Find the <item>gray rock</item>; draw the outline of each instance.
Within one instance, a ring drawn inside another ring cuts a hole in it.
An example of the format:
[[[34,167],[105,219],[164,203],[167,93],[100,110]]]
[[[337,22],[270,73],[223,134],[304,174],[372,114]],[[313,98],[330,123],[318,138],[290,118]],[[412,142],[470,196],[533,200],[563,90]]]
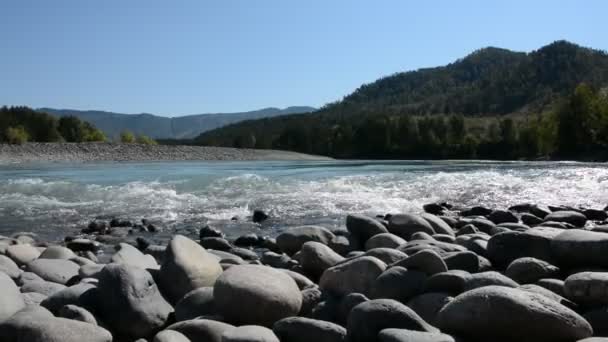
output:
[[[438,332],[438,330],[427,323],[410,308],[394,300],[386,299],[377,299],[362,303],[353,308],[348,318],[347,328],[350,341],[355,342],[371,342],[378,341],[378,333],[382,330],[389,328],[397,328],[428,332]]]
[[[323,294],[317,286],[314,286],[301,290],[302,298],[302,305],[300,311],[298,315],[299,316],[309,317],[314,309],[323,299]]]
[[[370,298],[377,299],[383,298],[396,300],[404,303],[411,298],[424,292],[427,276],[424,272],[412,270],[411,271],[399,266],[389,268],[385,271],[375,280],[370,294]]]
[[[282,251],[290,255],[291,255],[299,251],[304,243],[311,241],[319,242],[326,245],[336,236],[326,228],[318,226],[303,226],[291,228],[278,235],[276,239],[277,244]]]
[[[496,271],[488,271],[479,273],[471,274],[466,280],[464,291],[468,291],[482,287],[488,286],[495,285],[514,288],[519,286],[519,284],[513,280]]]
[[[17,279],[20,275],[22,272],[17,265],[13,260],[3,255],[0,255],[0,272],[3,272],[13,279]]]
[[[213,295],[213,287],[202,287],[193,290],[184,296],[175,306],[175,318],[177,322],[181,321],[190,320],[200,316],[213,315],[217,313]]]
[[[156,335],[152,341],[153,342],[191,342],[186,336],[179,332],[172,330],[164,330],[156,334]]]
[[[167,327],[166,329],[176,331],[182,334],[191,341],[195,342],[199,341],[210,342],[221,342],[223,334],[235,328],[235,327],[229,324],[213,320],[205,319],[194,319],[192,320],[178,322]]]
[[[127,243],[120,243],[115,246],[116,252],[111,258],[111,263],[125,264],[142,268],[146,269],[149,268],[156,269],[159,267],[154,257],[150,255],[143,254],[141,251]]]
[[[388,264],[392,264],[404,259],[408,257],[408,255],[402,252],[395,249],[389,248],[375,248],[367,251],[362,255],[366,256],[370,256],[375,257],[379,259],[388,265]]]
[[[437,216],[428,213],[424,213],[420,215],[420,216],[429,223],[432,227],[436,235],[437,234],[443,234],[447,235],[454,236],[454,232],[452,228],[443,220]]]
[[[545,278],[547,279],[541,279],[536,282],[536,284],[553,292],[565,298],[564,281],[560,279],[549,278]]]
[[[376,248],[396,248],[401,245],[406,243],[407,241],[403,239],[396,235],[389,233],[383,233],[375,235],[366,241],[365,246],[365,250],[368,250]]]
[[[207,249],[206,251],[211,254],[217,257],[219,262],[231,262],[235,264],[241,264],[245,263],[244,259],[234,254],[224,251],[215,250],[211,249]]]
[[[504,274],[520,284],[525,284],[534,283],[543,278],[550,278],[559,274],[560,271],[558,267],[552,265],[545,261],[529,257],[515,259],[507,268]]]
[[[496,224],[509,223],[515,223],[519,222],[519,219],[513,213],[509,211],[499,210],[494,210],[488,217],[489,220]]]
[[[26,306],[33,306],[31,305],[39,306],[47,297],[46,295],[34,292],[30,292],[28,293],[22,293],[22,297],[24,302]]]
[[[66,247],[75,252],[97,252],[101,247],[101,243],[87,239],[81,238],[77,238],[67,242]]]
[[[535,226],[541,224],[543,221],[543,219],[532,214],[528,213],[522,213],[520,217],[521,221],[525,224],[531,226]]]
[[[451,235],[441,234],[436,234],[432,236],[433,238],[434,239],[441,242],[451,243],[455,243],[455,236]]]
[[[489,234],[492,229],[496,227],[496,224],[491,221],[484,218],[475,218],[470,221],[470,223],[482,232],[488,234]]]
[[[200,287],[213,286],[216,280],[223,271],[216,258],[195,242],[181,235],[175,235],[169,243],[165,255],[164,261],[161,267],[160,274],[160,282],[163,293],[168,297],[170,301],[176,302],[189,292]]]
[[[0,322],[4,321],[20,310],[24,308],[25,304],[19,290],[13,281],[9,276],[0,271]]]
[[[267,251],[262,254],[261,260],[262,264],[267,265],[274,268],[288,268],[292,262],[291,258],[285,254],[279,254],[271,251]]]
[[[343,297],[342,297],[336,308],[335,318],[337,323],[343,326],[346,326],[349,315],[353,308],[358,305],[369,300],[369,298],[362,294],[358,293],[352,293]]]
[[[419,270],[426,273],[428,275],[435,275],[433,274],[444,272],[448,270],[447,266],[441,257],[438,253],[432,250],[422,250],[394,264],[394,266],[399,266],[404,267],[408,269]]]
[[[95,325],[97,325],[97,321],[95,317],[90,312],[83,308],[75,305],[66,305],[61,308],[58,313],[58,317],[61,317]]]
[[[37,259],[27,264],[26,270],[36,274],[46,281],[54,282],[56,283],[65,285],[72,278],[78,275],[78,273],[80,266],[72,261],[60,259]]]
[[[431,235],[435,233],[433,228],[429,222],[420,216],[412,214],[399,214],[391,216],[389,220],[389,224],[388,231],[394,234],[407,240],[411,238],[412,234],[419,232],[424,232]]]
[[[349,233],[347,236],[339,235],[334,236],[330,242],[329,242],[328,246],[337,253],[341,255],[345,255],[353,251],[360,249],[361,245],[360,241],[355,237]]]
[[[206,237],[208,238],[203,238],[200,240],[200,244],[203,248],[208,249],[212,249],[222,251],[228,251],[232,249],[233,247],[231,243],[227,240],[223,238],[217,237]]]
[[[0,340],[4,342],[81,342],[85,341],[90,342],[112,342],[112,336],[108,331],[98,326],[69,319],[53,317],[51,313],[39,307],[31,307],[16,314],[9,319],[0,324]]]
[[[36,259],[40,256],[41,252],[35,247],[29,244],[18,244],[14,245],[9,245],[6,250],[6,255],[14,261],[18,265],[24,265],[29,263]]]
[[[386,264],[377,258],[368,256],[362,256],[342,263],[327,269],[323,274],[319,282],[320,287],[323,291],[327,291],[338,296],[343,296],[352,293],[361,293],[365,295],[369,294],[376,278],[386,269]]]
[[[367,216],[354,214],[352,215],[347,215],[346,220],[346,227],[350,233],[354,235],[361,243],[365,243],[369,239],[374,236],[380,234],[387,233],[388,231],[385,226],[375,219]]]
[[[15,278],[15,282],[18,286],[22,286],[30,282],[44,281],[44,279],[43,279],[34,273],[30,272],[22,272],[16,280]]]
[[[102,319],[114,333],[135,339],[148,336],[154,333],[164,326],[173,310],[170,304],[166,302],[149,272],[144,269],[127,264],[108,264],[99,275],[98,293],[99,303],[98,311]]]
[[[440,333],[424,332],[410,330],[404,329],[399,329],[389,328],[381,331],[378,335],[378,340],[381,342],[455,342],[454,338],[448,335]]]
[[[461,252],[453,253],[447,256],[443,259],[445,263],[449,270],[463,270],[472,273],[482,272],[490,270],[492,268],[492,264],[489,260],[470,251],[465,251]]]
[[[574,225],[576,227],[584,227],[587,220],[586,216],[584,214],[574,211],[565,210],[563,211],[559,211],[553,212],[545,217],[544,220],[547,221],[562,222]]]
[[[345,342],[347,333],[345,328],[330,322],[301,317],[289,317],[276,322],[273,326],[273,331],[279,338],[281,342],[308,342],[312,341],[321,342]]]
[[[65,247],[59,246],[49,246],[40,254],[39,259],[63,259],[68,260],[72,258],[76,257],[73,251]]]
[[[301,291],[302,290],[315,285],[315,283],[305,276],[299,273],[290,270],[282,269],[280,271],[284,272],[294,280]]]
[[[560,304],[542,295],[516,289],[499,286],[489,286],[469,291],[460,295],[444,307],[438,314],[438,327],[446,332],[478,339],[524,341],[573,341],[591,336],[593,332],[589,323],[575,312]]]
[[[399,250],[409,255],[412,255],[418,252],[426,249],[430,249],[436,252],[441,256],[445,255],[449,253],[458,252],[468,250],[464,247],[453,243],[448,243],[435,240],[419,240],[417,241],[410,241],[404,245],[398,247],[398,251]]]
[[[264,266],[252,265],[236,265],[226,271],[217,279],[213,293],[216,306],[221,314],[231,322],[242,324],[252,324],[269,326],[280,319],[298,314],[302,304],[302,297],[296,282],[284,272]]]
[[[518,287],[518,289],[531,292],[540,294],[557,302],[573,310],[577,310],[579,306],[575,303],[554,292],[540,286],[533,284],[526,284]]]
[[[564,290],[567,298],[571,299],[578,303],[595,304],[608,304],[608,272],[581,272],[569,276],[564,283]]]
[[[551,243],[554,237],[563,232],[563,230],[552,228],[542,228],[536,227],[523,232],[517,231],[511,231],[502,233],[492,236],[488,242],[487,248],[488,258],[495,266],[506,266],[514,260],[523,257],[532,257],[552,263],[553,259]]]
[[[242,326],[232,329],[228,330],[222,334],[222,342],[280,342],[276,335],[275,335],[273,331],[265,327],[252,325]]]
[[[71,304],[83,307],[87,309],[92,309],[96,307],[97,301],[96,286],[91,284],[84,283],[81,283],[65,288],[53,294],[41,302],[41,306],[56,314],[63,306]]]
[[[43,294],[46,296],[50,296],[66,288],[66,286],[61,284],[41,280],[39,281],[30,281],[23,285],[19,290],[23,293],[29,293],[33,292]]]
[[[441,309],[453,299],[449,294],[438,292],[429,292],[417,296],[409,300],[406,305],[413,310],[423,319],[430,324],[434,326],[437,324],[437,315]]]
[[[437,234],[433,234],[433,236],[425,232],[419,231],[412,234],[409,240],[411,241],[420,240],[425,240],[434,241],[434,236]]]
[[[84,265],[80,267],[78,274],[81,278],[97,278],[99,274],[103,269],[106,266],[103,264],[92,264],[88,265]]]
[[[310,241],[303,244],[299,254],[299,260],[303,270],[317,280],[321,276],[324,271],[329,268],[344,260],[342,256],[333,251],[330,247],[318,242]]]
[[[608,233],[604,233],[577,229],[564,231],[555,237],[551,242],[551,249],[559,265],[578,266],[593,266],[608,267],[608,253],[605,252],[608,250]]]
[[[445,292],[450,294],[455,295],[459,294],[465,291],[466,284],[471,276],[471,273],[461,270],[449,270],[449,271],[441,273],[436,274],[428,278],[426,284],[426,292]]]

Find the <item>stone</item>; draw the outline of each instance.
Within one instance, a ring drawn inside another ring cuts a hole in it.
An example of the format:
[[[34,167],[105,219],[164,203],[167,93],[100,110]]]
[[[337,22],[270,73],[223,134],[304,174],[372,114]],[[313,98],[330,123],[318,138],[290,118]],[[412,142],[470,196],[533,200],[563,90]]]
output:
[[[564,283],[564,290],[566,297],[573,300],[578,303],[591,304],[608,304],[608,272],[581,272],[569,276]]]
[[[408,270],[403,267],[398,266],[394,266],[385,271],[375,280],[370,294],[370,298],[377,299],[384,298],[397,300],[398,301],[404,303],[411,298],[424,292],[427,276],[424,272],[412,270]]]
[[[33,261],[39,257],[41,253],[38,249],[31,245],[27,244],[18,244],[14,245],[9,245],[6,250],[6,255],[14,261],[19,266],[27,264]]]
[[[326,245],[336,236],[326,228],[318,226],[301,226],[288,229],[277,236],[276,240],[277,244],[281,250],[289,255],[293,254],[300,250],[303,244],[309,241],[319,242]]]
[[[310,241],[303,244],[299,254],[299,260],[303,270],[313,278],[318,279],[323,273],[327,269],[344,260],[342,256],[333,251],[330,247],[318,242]]]
[[[155,335],[155,336],[152,342],[192,342],[186,336],[179,332],[172,330],[164,330]],[[137,342],[140,340],[136,341]],[[146,340],[142,341],[143,342]]]
[[[543,219],[536,216],[532,214],[528,213],[525,213],[521,214],[520,218],[523,223],[530,226],[535,226],[541,224],[543,221]]]
[[[412,255],[392,265],[393,266],[399,266],[404,267],[408,269],[419,270],[426,273],[428,276],[438,273],[444,272],[448,270],[447,266],[441,257],[436,251],[430,250],[423,250]]]
[[[348,317],[352,309],[356,306],[360,304],[369,300],[369,298],[362,294],[358,293],[352,293],[343,297],[342,297],[337,306],[335,311],[335,321],[342,326],[346,326]]]
[[[255,261],[259,260],[259,256],[258,255],[255,251],[245,248],[236,247],[232,247],[228,252],[237,256],[245,260],[251,261]]]
[[[22,272],[14,261],[8,257],[3,255],[0,255],[0,272],[3,272],[13,279],[17,279],[20,275]]]
[[[387,228],[375,219],[367,216],[361,215],[354,214],[346,216],[346,227],[348,231],[358,239],[361,243],[365,243],[369,239],[374,236],[379,234],[388,233]]]
[[[551,249],[559,265],[576,266],[591,266],[608,267],[608,253],[605,252],[608,250],[608,233],[597,232],[578,229],[574,229],[564,231],[555,237],[551,242]]]
[[[81,266],[78,273],[81,278],[97,278],[99,274],[103,269],[106,266],[103,264],[93,264],[89,265],[85,265]]]
[[[207,238],[203,238],[200,240],[200,244],[203,248],[208,249],[212,249],[220,251],[228,251],[232,249],[233,247],[230,243],[229,241],[224,238],[214,237],[209,237]]]
[[[95,309],[97,305],[97,289],[95,285],[84,283],[79,283],[56,292],[41,302],[41,306],[56,314],[63,306],[72,304],[91,310]]]
[[[563,222],[574,225],[576,227],[584,227],[586,223],[587,219],[585,215],[581,213],[575,211],[565,210],[553,212],[544,218],[545,221]]]
[[[508,223],[515,223],[519,222],[519,219],[513,213],[509,211],[499,210],[494,210],[487,218],[495,224]]]
[[[300,290],[307,288],[311,286],[315,286],[315,283],[304,275],[300,274],[300,273],[285,269],[281,269],[279,270],[283,272],[292,278],[296,283]]]
[[[536,284],[553,292],[565,298],[564,281],[560,279],[549,278],[545,278],[547,279],[541,279],[536,282]]]
[[[222,342],[280,342],[276,335],[275,335],[273,331],[265,327],[253,325],[247,325],[238,327],[225,331],[222,335]]]
[[[386,264],[377,258],[368,256],[363,256],[349,260],[327,269],[322,275],[319,284],[320,288],[333,294],[339,296],[343,296],[352,293],[361,293],[365,295],[369,294],[376,278],[386,269]]]
[[[443,292],[448,293],[452,295],[457,295],[465,291],[465,288],[471,276],[472,275],[468,272],[460,270],[449,270],[449,271],[436,274],[428,278],[426,282],[426,292]]]
[[[219,230],[208,225],[200,229],[199,234],[199,239],[201,239],[209,237],[217,237],[222,238],[226,236]]]
[[[362,255],[366,256],[370,256],[375,257],[387,264],[392,264],[404,259],[408,257],[408,255],[402,252],[395,249],[389,248],[375,248],[367,251]]]
[[[76,257],[73,251],[65,247],[59,246],[49,246],[40,254],[39,259],[64,259],[68,260],[72,258]]]
[[[438,312],[448,303],[454,298],[447,293],[435,292],[430,292],[428,293],[421,294],[411,299],[405,303],[408,307],[415,311],[423,320],[434,326],[436,325],[436,320]]]
[[[234,244],[235,246],[244,247],[254,247],[259,245],[260,243],[260,237],[259,237],[254,233],[250,233],[238,237],[238,238],[234,240]]]
[[[560,304],[542,295],[517,289],[500,286],[487,286],[463,293],[446,305],[439,313],[437,318],[438,326],[442,331],[461,336],[465,336],[475,339],[521,341],[573,341],[592,336],[593,332],[591,327],[587,321],[575,312]]]
[[[382,233],[373,236],[366,241],[365,246],[365,250],[368,250],[376,248],[396,248],[401,245],[405,244],[407,241],[403,239],[396,235],[389,233]]]
[[[86,252],[84,251],[94,252],[98,251],[101,247],[101,243],[87,239],[81,238],[77,238],[72,240],[71,240],[66,243],[66,247],[75,252]]]
[[[434,236],[438,234],[433,234],[433,236],[425,232],[420,231],[412,234],[409,240],[412,241],[418,240],[422,240],[435,241]]]
[[[177,322],[181,321],[190,320],[200,316],[213,315],[217,313],[217,311],[213,295],[213,287],[201,287],[191,291],[182,298],[175,306],[175,318]]]
[[[330,322],[302,317],[289,317],[276,322],[273,326],[273,331],[280,340],[282,342],[308,342],[312,341],[321,342],[345,342],[347,333],[346,329],[336,324]]]
[[[373,342],[378,341],[378,333],[382,330],[389,328],[398,328],[426,332],[438,332],[438,330],[426,322],[411,309],[403,304],[391,299],[375,299],[360,304],[353,308],[348,318],[347,326],[348,336],[351,342]]]
[[[388,231],[406,240],[410,239],[412,234],[416,232],[424,232],[428,234],[433,235],[435,232],[433,228],[430,223],[419,215],[409,214],[398,214],[392,216],[389,221]]]
[[[550,278],[559,274],[560,270],[559,268],[545,261],[530,257],[525,257],[514,260],[507,268],[505,272],[505,275],[517,282],[521,284],[527,284],[534,283],[543,278]]]
[[[488,242],[487,247],[488,259],[496,266],[506,266],[516,259],[523,257],[533,257],[553,264],[553,257],[551,243],[554,237],[564,231],[553,228],[541,228],[535,227],[524,232],[516,231],[511,231],[498,234],[491,237]]]
[[[69,319],[53,317],[51,313],[39,307],[35,307],[20,312],[0,324],[0,340],[4,342],[78,342],[86,341],[89,342],[111,342],[113,338],[110,332],[98,326],[91,324]]]
[[[442,256],[446,255],[448,253],[458,252],[467,250],[465,247],[452,243],[441,242],[436,240],[419,240],[417,241],[410,241],[404,245],[398,247],[397,249],[409,255],[412,255],[422,250],[429,249],[433,250]]]
[[[443,207],[440,203],[429,203],[423,205],[423,210],[427,213],[429,213],[435,215],[442,215],[446,209],[447,208]]]
[[[587,209],[583,211],[583,213],[588,220],[599,221],[604,221],[608,219],[608,214],[607,212],[603,210],[593,209]]]
[[[160,270],[160,283],[163,293],[170,301],[175,302],[191,291],[200,287],[213,286],[216,280],[222,272],[222,268],[216,258],[195,242],[181,235],[175,235],[169,243],[166,251],[164,261]]]
[[[301,308],[302,302],[302,296],[296,282],[288,275],[281,271],[266,266],[250,265],[236,265],[224,272],[216,281],[213,294],[216,306],[220,314],[230,322],[241,324],[252,324],[270,326],[275,322],[286,317],[297,315]]]
[[[440,333],[424,332],[402,329],[389,328],[380,331],[378,335],[378,340],[381,342],[455,342],[454,338],[448,335]]]
[[[158,268],[158,265],[155,259],[150,255],[146,255],[133,246],[129,244],[125,243],[120,243],[115,246],[116,252],[117,253],[113,254],[110,260],[113,263],[117,263],[130,265],[135,266],[146,269],[147,268]]]
[[[461,211],[460,214],[462,216],[486,216],[491,214],[492,210],[488,208],[481,206],[475,206],[468,209]]]
[[[47,297],[46,295],[34,292],[29,292],[27,293],[22,293],[22,297],[24,302],[26,306],[39,306]]]
[[[166,330],[171,330],[176,331],[182,334],[191,341],[195,342],[199,341],[203,342],[222,342],[222,335],[227,332],[235,328],[234,326],[223,322],[206,319],[194,319],[175,323],[166,328]]]
[[[74,277],[78,276],[80,266],[72,261],[60,259],[37,259],[27,264],[26,269],[28,271],[36,274],[44,280],[64,285],[68,283],[68,281]]]
[[[270,216],[263,211],[264,210],[257,209],[253,211],[252,220],[255,223],[260,223],[268,219],[269,217]]]
[[[148,336],[158,331],[168,322],[169,314],[174,311],[169,303],[164,299],[150,273],[144,269],[128,264],[108,264],[99,275],[98,292],[98,311],[102,319],[110,328],[116,334],[134,339]]]
[[[0,322],[3,322],[17,312],[24,308],[25,304],[19,290],[12,279],[6,274],[0,271]]]
[[[476,227],[480,231],[484,233],[489,234],[492,229],[496,227],[496,224],[489,220],[484,218],[475,218],[470,221],[470,225],[471,224]]]
[[[470,251],[463,251],[450,254],[443,259],[449,271],[450,270],[463,270],[471,273],[475,273],[487,271],[491,269],[492,265],[489,260]]]
[[[23,293],[29,293],[33,292],[43,294],[48,297],[66,288],[66,286],[58,283],[50,282],[41,280],[39,281],[29,281],[23,285],[19,290]]]
[[[540,294],[557,302],[575,311],[579,308],[577,304],[569,300],[558,294],[543,287],[533,284],[526,284],[518,287],[518,289],[531,292]]]
[[[468,291],[482,287],[496,285],[515,288],[519,286],[517,282],[498,272],[494,271],[486,271],[488,272],[483,272],[472,274],[467,278],[465,284],[464,291]]]
[[[302,305],[298,316],[303,316],[305,317],[310,316],[313,310],[319,303],[323,301],[323,294],[317,286],[311,286],[311,287],[301,290],[302,300]]]
[[[337,253],[341,255],[345,255],[353,251],[357,250],[361,248],[361,244],[359,240],[354,236],[349,233],[347,236],[335,235],[329,243],[328,246]]]
[[[90,324],[97,325],[97,321],[95,317],[90,312],[83,308],[79,307],[75,305],[65,305],[60,309],[58,313],[58,317],[79,321]]]
[[[454,236],[454,232],[452,228],[443,220],[437,216],[428,213],[424,213],[420,215],[420,216],[429,223],[432,227],[436,235],[437,234],[442,234]]]

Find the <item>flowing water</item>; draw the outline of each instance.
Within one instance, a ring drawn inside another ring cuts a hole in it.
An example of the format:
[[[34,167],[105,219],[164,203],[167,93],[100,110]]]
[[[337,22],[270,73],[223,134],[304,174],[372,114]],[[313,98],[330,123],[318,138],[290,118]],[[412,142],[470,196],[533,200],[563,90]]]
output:
[[[603,208],[608,204],[608,168],[603,164],[562,162],[410,161],[287,161],[283,162],[190,162],[55,164],[0,166],[0,234],[8,235],[17,231],[34,231],[46,238],[58,240],[70,233],[74,233],[96,217],[118,217],[135,220],[147,218],[166,228],[164,235],[183,230],[193,234],[203,223],[210,222],[219,226],[231,236],[253,230],[262,230],[271,235],[285,227],[308,224],[320,224],[330,227],[342,226],[346,213],[366,213],[371,215],[400,212],[420,212],[422,204],[440,200],[466,206],[479,204],[495,208],[505,208],[510,205],[525,202],[572,205]],[[273,218],[261,226],[251,225],[249,217],[254,209],[263,209]]]

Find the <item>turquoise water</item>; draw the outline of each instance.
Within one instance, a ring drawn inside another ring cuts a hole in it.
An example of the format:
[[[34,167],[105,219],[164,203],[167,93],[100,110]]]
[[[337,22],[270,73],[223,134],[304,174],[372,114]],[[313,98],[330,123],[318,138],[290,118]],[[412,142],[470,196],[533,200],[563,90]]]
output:
[[[482,204],[491,207],[502,208],[520,202],[578,205],[603,208],[608,202],[608,169],[605,164],[537,162],[429,161],[287,161],[283,162],[192,162],[53,164],[0,166],[0,235],[18,231],[34,231],[44,236],[59,239],[82,228],[87,222],[97,217],[117,217],[136,220],[147,218],[165,227],[165,236],[177,230],[194,233],[199,226],[207,222],[218,225],[231,235],[253,230],[272,234],[286,227],[304,224],[321,224],[331,227],[342,226],[346,214],[352,212],[374,214],[420,211],[422,204],[439,200],[465,205]],[[260,227],[249,223],[248,217],[254,209],[264,209],[274,218]],[[239,221],[230,221],[235,216]]]

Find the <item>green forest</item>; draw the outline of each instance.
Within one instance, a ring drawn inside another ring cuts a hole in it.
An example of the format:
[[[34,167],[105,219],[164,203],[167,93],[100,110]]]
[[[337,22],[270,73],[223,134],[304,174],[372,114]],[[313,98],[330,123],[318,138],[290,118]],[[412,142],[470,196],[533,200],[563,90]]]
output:
[[[328,105],[314,113],[242,122],[201,134],[194,142],[201,145],[282,149],[341,158],[439,159],[447,158],[514,159],[553,159],[608,160],[608,104],[606,88],[608,84],[608,56],[605,52],[586,48],[564,41],[559,41],[527,54],[494,48],[483,49],[446,66],[396,74],[362,86],[342,100]]]

